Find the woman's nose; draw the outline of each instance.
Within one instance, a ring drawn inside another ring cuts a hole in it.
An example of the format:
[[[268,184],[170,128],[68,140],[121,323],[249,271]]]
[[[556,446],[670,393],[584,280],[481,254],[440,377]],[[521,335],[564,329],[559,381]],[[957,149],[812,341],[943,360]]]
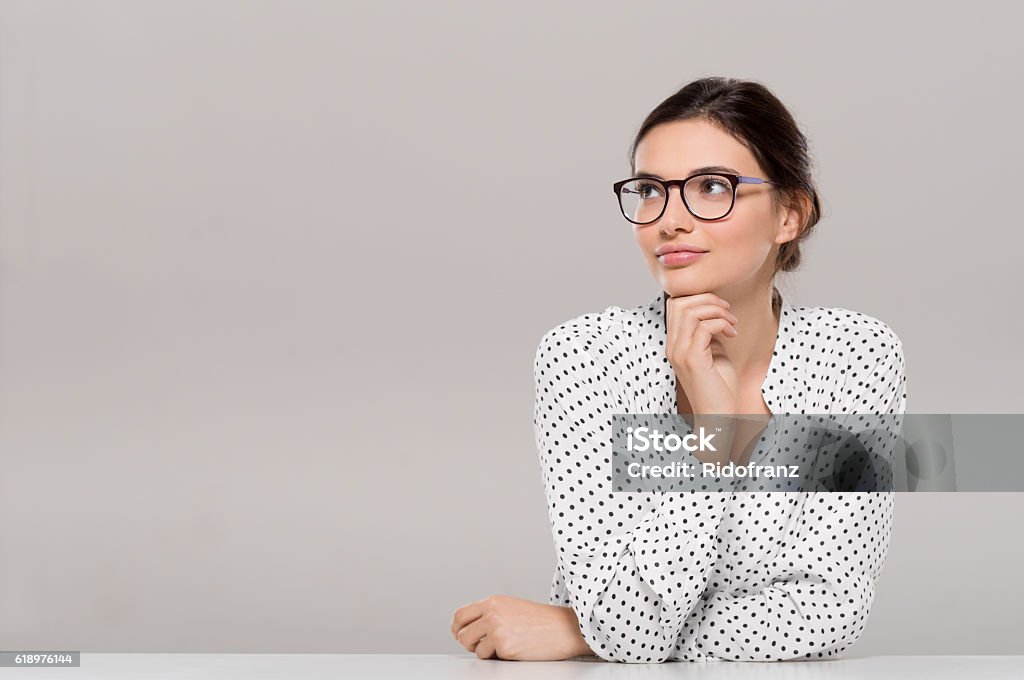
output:
[[[692,229],[692,223],[693,217],[686,207],[683,198],[681,188],[677,186],[671,186],[667,192],[667,202],[664,213],[660,221],[665,228],[677,229],[681,227],[688,230]]]

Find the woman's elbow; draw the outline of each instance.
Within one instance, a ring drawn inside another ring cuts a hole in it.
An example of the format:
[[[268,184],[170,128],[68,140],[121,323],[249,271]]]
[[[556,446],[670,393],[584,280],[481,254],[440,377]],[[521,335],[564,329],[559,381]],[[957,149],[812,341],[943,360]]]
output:
[[[840,619],[838,623],[820,629],[806,639],[813,643],[796,659],[833,658],[840,657],[860,639],[865,629],[871,603],[869,599],[864,605],[853,610],[848,614]]]

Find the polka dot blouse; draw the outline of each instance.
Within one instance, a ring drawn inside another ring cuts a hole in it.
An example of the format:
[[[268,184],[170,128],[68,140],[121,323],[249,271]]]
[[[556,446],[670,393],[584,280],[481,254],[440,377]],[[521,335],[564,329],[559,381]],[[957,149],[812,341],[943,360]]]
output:
[[[676,378],[666,356],[665,292],[651,302],[632,308],[611,307],[574,318],[545,333],[536,351],[534,427],[556,555],[549,602],[574,609],[582,634],[592,651],[604,660],[641,663],[681,660],[761,661],[837,657],[858,639],[866,623],[891,536],[894,492],[777,492],[647,493],[611,492],[611,415],[617,413],[677,413]],[[783,298],[777,340],[762,393],[772,414],[829,413],[904,413],[906,405],[905,365],[900,338],[883,322],[868,315],[840,308],[794,306]]]

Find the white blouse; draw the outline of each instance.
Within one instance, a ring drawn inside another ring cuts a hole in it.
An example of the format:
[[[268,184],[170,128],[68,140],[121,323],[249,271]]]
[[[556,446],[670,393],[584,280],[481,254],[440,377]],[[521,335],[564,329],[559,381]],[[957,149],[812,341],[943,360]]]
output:
[[[545,333],[536,350],[534,427],[557,561],[548,602],[574,608],[583,637],[596,655],[607,660],[639,663],[672,660],[764,661],[838,656],[858,639],[864,629],[891,536],[894,492],[789,492],[635,493],[611,491],[612,413],[677,413],[676,378],[666,356],[665,291],[652,301],[630,309],[613,306],[572,319]],[[904,413],[906,408],[905,364],[900,339],[882,320],[842,308],[793,306],[783,299],[777,339],[762,393],[772,414],[831,413]]]

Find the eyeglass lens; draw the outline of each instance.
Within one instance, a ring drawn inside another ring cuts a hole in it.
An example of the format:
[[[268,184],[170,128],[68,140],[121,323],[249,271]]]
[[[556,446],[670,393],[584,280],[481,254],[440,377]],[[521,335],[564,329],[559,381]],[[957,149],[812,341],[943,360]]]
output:
[[[729,212],[734,199],[733,185],[727,177],[709,174],[696,176],[687,181],[683,189],[684,200],[691,212],[701,219],[719,219]],[[666,188],[660,181],[650,178],[638,178],[625,183],[619,191],[619,199],[624,216],[632,222],[642,224],[655,221],[660,217],[665,207],[668,194]]]

